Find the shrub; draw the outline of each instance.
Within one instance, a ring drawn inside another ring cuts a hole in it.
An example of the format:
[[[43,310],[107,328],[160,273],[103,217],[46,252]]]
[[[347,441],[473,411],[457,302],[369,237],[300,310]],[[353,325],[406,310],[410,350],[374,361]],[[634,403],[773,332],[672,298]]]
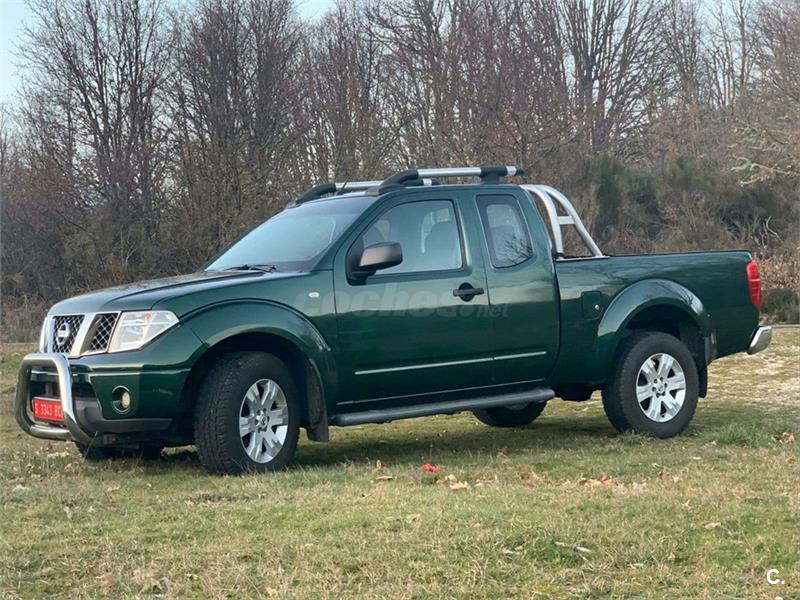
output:
[[[764,291],[762,311],[766,314],[775,322],[792,323],[800,323],[800,294],[798,291],[786,288],[777,288]]]

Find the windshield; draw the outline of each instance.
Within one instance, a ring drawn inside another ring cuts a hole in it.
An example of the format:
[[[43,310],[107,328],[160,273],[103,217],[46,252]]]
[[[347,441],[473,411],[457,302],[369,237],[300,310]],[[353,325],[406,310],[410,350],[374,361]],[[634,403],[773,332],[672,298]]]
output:
[[[342,233],[375,199],[371,196],[360,195],[339,197],[322,201],[314,201],[284,210],[253,229],[235,242],[208,265],[205,269],[215,271],[247,266],[253,267],[271,265],[280,271],[302,271],[310,268]]]

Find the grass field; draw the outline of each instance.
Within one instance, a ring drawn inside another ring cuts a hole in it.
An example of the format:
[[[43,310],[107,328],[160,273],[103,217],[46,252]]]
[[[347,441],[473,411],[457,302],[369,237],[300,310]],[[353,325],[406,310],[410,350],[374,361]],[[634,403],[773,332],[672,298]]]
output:
[[[709,391],[686,435],[666,442],[613,432],[597,398],[582,404],[551,402],[538,422],[520,431],[484,427],[468,414],[334,430],[331,444],[301,443],[294,469],[278,475],[223,478],[205,475],[192,448],[171,450],[159,461],[84,462],[72,447],[22,436],[8,410],[21,348],[6,348],[2,355],[3,412],[0,418],[0,597],[149,597],[492,597],[783,598],[800,598],[800,329],[778,331],[772,347],[761,355],[725,358],[712,366]],[[765,573],[776,568],[784,585],[768,586]],[[424,462],[441,467],[436,476],[419,469]]]

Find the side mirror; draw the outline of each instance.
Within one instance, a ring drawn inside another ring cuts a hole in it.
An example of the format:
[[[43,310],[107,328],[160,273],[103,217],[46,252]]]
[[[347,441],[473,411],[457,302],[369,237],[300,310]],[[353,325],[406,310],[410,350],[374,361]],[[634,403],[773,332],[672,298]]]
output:
[[[366,247],[361,254],[353,274],[357,277],[364,278],[373,275],[376,271],[393,267],[400,264],[403,259],[403,255],[401,245],[396,242],[382,242]]]

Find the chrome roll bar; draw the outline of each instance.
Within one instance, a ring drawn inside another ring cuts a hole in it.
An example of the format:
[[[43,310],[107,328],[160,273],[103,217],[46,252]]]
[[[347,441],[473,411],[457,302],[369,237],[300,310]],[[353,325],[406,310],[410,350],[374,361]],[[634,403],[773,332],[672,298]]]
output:
[[[553,237],[556,254],[560,256],[564,254],[562,227],[573,226],[586,246],[594,257],[605,257],[585,227],[571,202],[560,192],[552,187],[545,185],[522,184],[521,187],[527,191],[533,201],[539,200],[544,207]],[[564,215],[558,215],[558,207],[568,214]]]
[[[18,423],[25,432],[37,438],[64,441],[72,439],[88,445],[92,442],[93,436],[84,431],[77,420],[72,392],[72,377],[68,359],[64,354],[48,353],[33,353],[25,356],[22,361],[19,372],[14,411]],[[55,367],[57,373],[60,398],[65,427],[61,427],[34,423],[29,414],[28,407],[30,400],[30,377],[33,367]]]

